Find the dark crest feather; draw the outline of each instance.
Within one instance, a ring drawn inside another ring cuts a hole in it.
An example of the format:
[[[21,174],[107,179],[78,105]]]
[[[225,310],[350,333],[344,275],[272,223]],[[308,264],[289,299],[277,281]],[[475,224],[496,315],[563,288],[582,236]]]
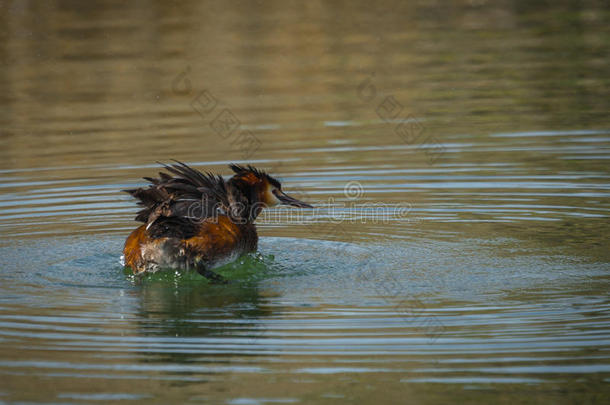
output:
[[[265,178],[274,186],[281,189],[281,185],[279,181],[268,174],[264,171],[257,169],[250,165],[245,166],[234,164],[230,164],[229,166],[232,171],[238,175],[241,175],[249,173],[253,173],[257,177],[261,179]]]

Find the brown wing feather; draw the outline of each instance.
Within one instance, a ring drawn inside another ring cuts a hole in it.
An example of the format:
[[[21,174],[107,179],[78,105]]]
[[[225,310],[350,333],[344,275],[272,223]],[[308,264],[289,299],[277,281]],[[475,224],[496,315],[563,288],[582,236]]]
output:
[[[160,172],[158,178],[144,177],[150,184],[146,187],[124,190],[138,200],[138,204],[145,207],[136,214],[136,221],[144,222],[150,228],[150,234],[156,237],[179,235],[186,238],[192,233],[194,228],[192,224],[207,218],[217,215],[218,209],[228,206],[226,189],[224,179],[220,176],[209,173],[203,173],[179,161],[171,165],[161,164],[168,173]]]

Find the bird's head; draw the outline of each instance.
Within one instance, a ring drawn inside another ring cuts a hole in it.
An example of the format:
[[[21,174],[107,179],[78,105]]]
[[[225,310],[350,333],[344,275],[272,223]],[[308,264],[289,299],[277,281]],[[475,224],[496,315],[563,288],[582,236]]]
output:
[[[249,165],[243,166],[233,164],[229,167],[236,174],[227,182],[229,198],[231,204],[236,203],[253,211],[247,215],[254,220],[262,208],[271,207],[282,204],[302,208],[314,208],[310,205],[286,194],[282,191],[282,186],[280,182],[268,174]]]

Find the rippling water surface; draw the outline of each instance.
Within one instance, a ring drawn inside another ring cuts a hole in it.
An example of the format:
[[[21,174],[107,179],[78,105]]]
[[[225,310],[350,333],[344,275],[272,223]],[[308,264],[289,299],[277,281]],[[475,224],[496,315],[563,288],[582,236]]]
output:
[[[469,2],[372,5],[311,3],[297,8],[283,3],[104,3],[0,1],[0,7],[0,229],[0,402],[84,403],[166,401],[241,404],[300,403],[607,403],[610,399],[610,248],[610,141],[609,8],[603,4],[552,3],[539,8],[524,2]],[[233,284],[214,287],[198,276],[164,273],[136,280],[120,266],[123,240],[134,227],[135,203],[120,190],[139,184],[172,157],[228,176],[227,163],[251,163],[280,177],[288,191],[316,206],[315,211],[275,210],[260,218],[260,251],[220,270]],[[221,129],[219,113],[235,122],[233,134]]]

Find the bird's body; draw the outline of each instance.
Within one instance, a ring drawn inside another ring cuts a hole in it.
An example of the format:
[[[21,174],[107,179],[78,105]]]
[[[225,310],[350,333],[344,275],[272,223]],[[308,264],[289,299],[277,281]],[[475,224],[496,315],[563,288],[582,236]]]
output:
[[[278,181],[265,173],[250,167],[230,165],[235,174],[231,179],[225,182],[222,177],[209,174],[204,174],[184,164],[178,162],[164,167],[170,174],[161,172],[158,178],[146,178],[151,184],[145,188],[125,190],[138,199],[143,208],[135,218],[144,223],[129,235],[125,243],[124,252],[125,265],[130,267],[136,275],[166,268],[188,270],[193,269],[211,280],[220,281],[221,277],[215,274],[212,269],[233,261],[245,253],[256,251],[258,238],[254,221],[263,208],[281,203],[302,207],[312,207],[284,194]]]

